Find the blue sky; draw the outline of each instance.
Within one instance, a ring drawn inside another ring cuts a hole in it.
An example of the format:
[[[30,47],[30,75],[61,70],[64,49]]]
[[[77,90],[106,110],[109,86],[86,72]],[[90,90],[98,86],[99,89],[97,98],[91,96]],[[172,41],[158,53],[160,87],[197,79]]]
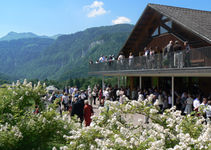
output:
[[[68,34],[83,30],[90,27],[104,26],[109,25],[121,23],[126,23],[135,24],[138,19],[141,15],[144,9],[148,3],[152,3],[175,6],[182,7],[205,10],[211,11],[211,0],[0,0],[0,37],[5,36],[9,31],[22,32],[31,32],[35,33],[39,35],[47,35],[49,36],[57,34]]]

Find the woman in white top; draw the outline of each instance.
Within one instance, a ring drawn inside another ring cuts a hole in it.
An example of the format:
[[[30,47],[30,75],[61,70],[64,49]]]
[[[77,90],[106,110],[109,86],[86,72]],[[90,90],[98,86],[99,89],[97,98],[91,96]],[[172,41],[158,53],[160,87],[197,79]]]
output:
[[[189,114],[192,112],[193,99],[192,98],[190,94],[188,94],[188,97],[186,101],[186,105],[184,113]]]
[[[164,102],[163,97],[161,93],[158,95],[158,104],[160,108],[161,112],[162,111],[164,107],[163,108]]]
[[[133,52],[130,52],[129,57],[129,65],[130,67],[133,62],[133,59],[134,57],[132,53]]]
[[[122,65],[123,63],[123,59],[125,58],[123,54],[120,54],[118,58],[118,60]]]
[[[168,98],[168,108],[171,108],[172,106],[172,97],[169,93]]]

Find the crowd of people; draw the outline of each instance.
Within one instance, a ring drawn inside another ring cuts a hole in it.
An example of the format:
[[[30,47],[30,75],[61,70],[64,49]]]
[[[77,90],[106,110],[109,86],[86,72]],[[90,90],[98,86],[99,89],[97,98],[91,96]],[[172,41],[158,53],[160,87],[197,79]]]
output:
[[[95,64],[102,63],[106,62],[104,63],[109,62],[116,60],[114,55],[104,56],[103,54],[100,58],[95,61]],[[91,59],[89,63],[89,64],[93,64],[94,63]]]
[[[63,111],[69,111],[71,117],[75,115],[79,118],[81,123],[84,121],[85,122],[85,126],[89,126],[91,122],[91,117],[94,113],[93,108],[93,104],[97,107],[103,107],[107,101],[117,101],[122,104],[126,102],[127,100],[131,100],[144,101],[148,96],[153,95],[152,103],[156,103],[159,108],[161,113],[166,109],[172,107],[172,100],[171,89],[167,90],[155,88],[141,89],[135,89],[130,90],[130,88],[118,88],[117,86],[113,87],[109,86],[105,86],[103,89],[96,85],[92,89],[90,86],[85,90],[79,90],[75,87],[68,87],[70,88],[65,87],[62,94],[56,94],[54,91],[48,100],[52,103],[59,97],[59,101],[57,102],[60,113],[62,114]],[[176,109],[181,111],[183,115],[191,114],[191,112],[195,111],[202,112],[205,118],[211,118],[211,97],[203,97],[200,91],[193,93],[187,92],[185,91],[181,93],[175,91],[174,96],[175,97],[174,104],[176,107]]]
[[[161,50],[157,47],[154,48],[150,47],[146,47],[145,46],[144,51],[139,52],[139,56],[135,58],[132,52],[130,52],[127,60],[123,52],[120,52],[119,56],[116,59],[113,54],[108,57],[103,55],[95,62],[95,64],[101,63],[105,63],[112,64],[112,61],[117,60],[118,64],[121,64],[126,65],[130,67],[137,67],[141,69],[150,69],[167,67],[172,68],[176,68],[174,67],[180,68],[187,67],[191,67],[190,56],[191,49],[187,41],[186,40],[182,46],[178,41],[173,42],[171,39],[168,44]],[[90,64],[93,64],[94,62],[90,59]]]
[[[88,100],[88,95],[87,91],[80,90],[79,91],[77,87],[65,87],[62,93],[57,92],[53,92],[49,98],[48,101],[51,103],[56,103],[54,102],[57,98],[60,101],[56,101],[57,106],[58,104],[58,109],[60,113],[61,117],[64,111],[68,111],[71,117],[75,116],[75,115],[79,118],[81,123],[84,121],[85,122],[85,126],[89,126],[91,122],[91,117],[94,113],[93,109],[91,105],[90,106]]]

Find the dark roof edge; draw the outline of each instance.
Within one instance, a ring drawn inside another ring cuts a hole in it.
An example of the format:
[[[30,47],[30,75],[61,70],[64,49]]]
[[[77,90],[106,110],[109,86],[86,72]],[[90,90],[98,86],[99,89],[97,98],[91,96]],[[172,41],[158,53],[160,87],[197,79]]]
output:
[[[153,7],[153,5],[156,6],[161,6],[175,8],[184,9],[188,10],[197,11],[204,12],[211,13],[211,11],[201,10],[197,9],[193,9],[184,7],[180,7],[167,5],[156,4],[152,3],[148,3],[147,7],[148,6]]]
[[[209,43],[211,43],[211,39],[210,39],[207,37],[199,33],[193,29],[178,21],[176,21],[178,20],[170,16],[159,10],[158,10],[151,5],[157,5],[159,4],[148,4],[149,7],[155,10],[163,15],[168,17],[172,20],[178,24],[182,26],[188,30],[194,33],[195,33],[195,35],[199,36],[203,39]],[[187,9],[197,11],[202,11],[200,10],[186,8],[183,8],[183,9]],[[180,8],[181,10],[182,7],[173,7],[175,8]],[[211,13],[211,11],[205,11],[203,12],[207,12]],[[161,6],[165,6],[167,5],[159,5]],[[172,7],[174,6],[166,6],[168,7]]]

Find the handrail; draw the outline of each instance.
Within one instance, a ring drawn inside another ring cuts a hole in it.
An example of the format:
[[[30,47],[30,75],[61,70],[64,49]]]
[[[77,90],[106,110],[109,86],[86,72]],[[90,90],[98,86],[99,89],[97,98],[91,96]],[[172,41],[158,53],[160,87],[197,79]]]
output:
[[[104,71],[108,71],[129,70],[135,70],[152,69],[156,69],[177,68],[198,67],[204,67],[211,66],[211,46],[209,47],[193,48],[189,51],[183,50],[170,53],[161,53],[155,54],[151,56],[138,56],[131,59],[127,58],[126,58],[122,60],[116,60],[94,64],[90,64],[89,67],[89,72]]]

